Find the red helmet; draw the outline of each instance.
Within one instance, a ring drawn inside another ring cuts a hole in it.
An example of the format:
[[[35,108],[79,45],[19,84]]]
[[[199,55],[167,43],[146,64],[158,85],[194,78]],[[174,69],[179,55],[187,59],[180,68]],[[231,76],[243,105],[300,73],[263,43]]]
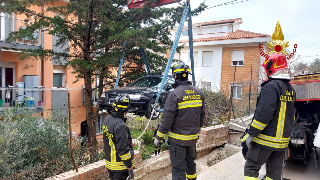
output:
[[[286,56],[284,54],[278,53],[274,53],[270,55],[268,59],[265,60],[262,66],[263,66],[268,76],[270,76],[279,71],[283,69],[284,69],[288,68]]]

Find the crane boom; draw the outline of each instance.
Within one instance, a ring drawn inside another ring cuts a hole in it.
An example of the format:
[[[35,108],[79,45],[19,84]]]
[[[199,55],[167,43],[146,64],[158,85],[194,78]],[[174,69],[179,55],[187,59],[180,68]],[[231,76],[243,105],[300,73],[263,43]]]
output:
[[[138,8],[138,9],[143,7],[145,3],[146,4],[149,1],[147,0],[128,0],[127,2],[128,6],[130,9],[134,9]],[[157,4],[156,2],[153,7],[157,6],[161,6],[174,3],[182,1],[180,0],[159,0]]]

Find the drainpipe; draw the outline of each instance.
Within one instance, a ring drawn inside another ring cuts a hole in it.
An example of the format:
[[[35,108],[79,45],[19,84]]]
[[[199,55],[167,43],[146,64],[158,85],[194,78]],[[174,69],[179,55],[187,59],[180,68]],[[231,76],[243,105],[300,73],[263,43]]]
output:
[[[41,84],[43,88],[44,86],[44,58],[42,55],[41,60]],[[44,49],[44,33],[42,29],[41,32],[41,49]],[[41,94],[41,102],[42,100],[41,107],[42,107],[41,116],[43,116],[43,106],[44,102],[43,100],[44,88]],[[44,3],[43,1],[42,9],[42,13],[44,16]]]

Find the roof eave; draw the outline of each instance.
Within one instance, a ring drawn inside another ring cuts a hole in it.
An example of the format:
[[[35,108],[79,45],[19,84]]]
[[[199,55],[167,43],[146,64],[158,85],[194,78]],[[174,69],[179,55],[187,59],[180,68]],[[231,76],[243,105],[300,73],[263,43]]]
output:
[[[247,43],[262,42],[260,43],[266,42],[271,40],[271,37],[258,37],[254,38],[245,38],[235,39],[217,40],[210,41],[198,42],[193,42],[194,47],[195,46],[208,45],[219,45],[230,44]],[[179,43],[179,47],[180,46],[184,44],[186,45],[184,46],[189,46],[189,43],[187,42],[183,42],[185,43]]]

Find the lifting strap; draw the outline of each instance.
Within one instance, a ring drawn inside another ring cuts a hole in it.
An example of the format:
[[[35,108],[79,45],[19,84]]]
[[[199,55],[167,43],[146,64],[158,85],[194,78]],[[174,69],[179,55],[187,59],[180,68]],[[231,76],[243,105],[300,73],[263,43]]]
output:
[[[191,3],[187,2],[180,22],[178,30],[175,37],[168,61],[166,67],[161,84],[156,98],[155,103],[158,103],[161,91],[162,91],[164,84],[167,78],[167,76],[171,67],[171,64],[178,44],[184,24],[184,23],[186,20],[187,14],[189,18],[188,23],[188,31],[189,39],[190,53],[191,65],[192,73],[193,85],[195,86],[194,66],[193,49],[193,41],[192,30],[191,9],[190,4]],[[161,110],[157,110],[160,111],[161,113]]]
[[[142,57],[144,61],[146,70],[147,70],[148,75],[151,75],[151,73],[148,62],[147,61],[145,54],[144,49],[140,47],[140,52],[141,50]]]
[[[119,67],[117,75],[116,82],[114,88],[116,89],[118,85],[120,75],[122,67],[124,57],[125,53],[125,48],[127,41],[126,39],[123,45],[122,52],[122,56],[120,60]]]

